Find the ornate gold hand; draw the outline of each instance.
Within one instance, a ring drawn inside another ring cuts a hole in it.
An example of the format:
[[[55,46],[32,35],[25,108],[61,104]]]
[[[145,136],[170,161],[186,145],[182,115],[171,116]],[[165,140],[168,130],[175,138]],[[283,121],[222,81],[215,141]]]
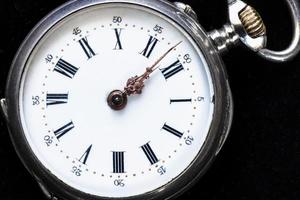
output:
[[[179,45],[183,42],[181,41],[171,48],[165,53],[151,66],[146,68],[146,71],[140,76],[135,76],[131,78],[129,78],[124,89],[124,93],[129,96],[132,95],[141,94],[144,87],[144,84],[146,80],[150,78],[150,76],[158,67],[157,65],[173,50]]]

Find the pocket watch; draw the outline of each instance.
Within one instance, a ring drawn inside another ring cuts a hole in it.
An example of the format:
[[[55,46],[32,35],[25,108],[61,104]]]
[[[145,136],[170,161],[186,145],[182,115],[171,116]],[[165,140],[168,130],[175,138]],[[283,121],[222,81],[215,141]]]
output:
[[[9,127],[11,139],[20,158],[27,169],[37,181],[49,199],[87,200],[122,199],[173,199],[193,185],[206,171],[224,144],[231,125],[233,110],[233,102],[226,72],[221,56],[227,49],[240,43],[244,45],[268,60],[282,62],[293,58],[299,51],[299,6],[297,1],[287,0],[294,22],[294,38],[289,48],[281,52],[277,52],[266,49],[266,28],[258,12],[241,0],[228,0],[229,12],[229,22],[220,29],[206,32],[198,22],[196,13],[186,4],[177,2],[173,3],[163,0],[76,0],[67,2],[44,18],[29,34],[18,51],[12,64],[7,83],[6,96],[1,101],[1,106]]]

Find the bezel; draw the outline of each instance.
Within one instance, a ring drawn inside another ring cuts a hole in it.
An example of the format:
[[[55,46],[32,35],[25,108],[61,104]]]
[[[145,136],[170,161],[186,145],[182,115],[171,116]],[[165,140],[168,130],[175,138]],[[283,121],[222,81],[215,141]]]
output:
[[[191,17],[171,3],[163,0],[87,0],[83,1],[79,0],[74,0],[63,5],[52,12],[39,22],[26,38],[17,53],[12,64],[7,83],[6,93],[8,126],[10,131],[11,138],[17,153],[25,166],[28,170],[44,188],[50,191],[51,195],[65,199],[79,200],[80,199],[92,200],[119,199],[115,198],[99,197],[84,193],[73,188],[65,184],[43,166],[34,154],[26,139],[22,125],[20,114],[19,102],[21,82],[25,67],[29,57],[33,50],[40,40],[47,32],[50,29],[66,17],[82,9],[95,5],[113,3],[123,3],[139,5],[156,11],[166,16],[179,25],[192,37],[204,55],[210,71],[213,83],[215,96],[214,114],[210,129],[204,145],[191,165],[181,174],[175,179],[166,185],[151,192],[136,196],[126,198],[122,198],[123,200],[156,199],[172,199],[177,196],[190,187],[202,176],[217,154],[222,146],[227,136],[231,123],[233,110],[231,93],[223,63],[215,47],[202,27]]]

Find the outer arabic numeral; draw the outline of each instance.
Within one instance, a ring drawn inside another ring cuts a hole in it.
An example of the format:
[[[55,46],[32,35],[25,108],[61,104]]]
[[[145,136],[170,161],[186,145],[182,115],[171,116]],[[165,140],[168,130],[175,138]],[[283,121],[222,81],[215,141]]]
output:
[[[48,147],[52,145],[53,141],[53,137],[52,137],[48,135],[47,134],[44,138],[44,141],[45,143]]]
[[[121,18],[123,17],[118,16],[114,16],[113,19],[113,23],[121,23],[123,19]]]
[[[73,34],[75,35],[79,35],[82,31],[79,27],[77,27],[73,29]]]
[[[39,105],[40,103],[40,97],[38,96],[32,96],[32,105],[35,106]]]
[[[192,62],[192,58],[191,58],[190,54],[186,54],[185,56],[184,54],[184,59],[186,62],[187,63],[191,63]]]
[[[52,62],[53,58],[53,55],[49,54],[48,54],[45,59],[46,63],[47,64],[51,62]]]
[[[123,179],[117,179],[114,181],[114,185],[118,187],[125,187],[125,184]]]
[[[82,170],[78,168],[80,167],[75,166],[73,166],[71,171],[74,175],[78,176],[78,177],[82,175]]]
[[[195,139],[191,136],[187,136],[189,137],[185,138],[185,141],[186,145],[190,145],[189,146],[193,144],[194,140]]]
[[[161,167],[157,169],[157,172],[161,175],[163,175],[167,172],[166,167],[162,166]]]
[[[158,25],[156,25],[153,29],[154,31],[159,33],[160,35],[162,33],[164,28]]]

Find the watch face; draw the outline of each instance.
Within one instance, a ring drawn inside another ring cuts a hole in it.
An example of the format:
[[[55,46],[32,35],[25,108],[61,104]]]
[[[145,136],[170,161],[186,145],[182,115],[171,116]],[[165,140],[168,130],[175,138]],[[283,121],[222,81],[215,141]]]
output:
[[[47,31],[32,51],[26,63],[21,85],[19,102],[22,124],[27,141],[36,157],[49,172],[70,187],[88,194],[104,197],[129,197],[143,194],[159,189],[163,190],[167,184],[184,175],[201,151],[208,136],[214,113],[214,88],[210,71],[202,53],[190,35],[170,18],[156,11],[140,6],[122,3],[111,3],[88,7],[67,16]],[[111,92],[116,90],[123,91],[129,79],[144,74],[154,65],[153,71],[143,81],[142,94],[127,95],[127,104],[121,109],[115,109],[107,103]]]

